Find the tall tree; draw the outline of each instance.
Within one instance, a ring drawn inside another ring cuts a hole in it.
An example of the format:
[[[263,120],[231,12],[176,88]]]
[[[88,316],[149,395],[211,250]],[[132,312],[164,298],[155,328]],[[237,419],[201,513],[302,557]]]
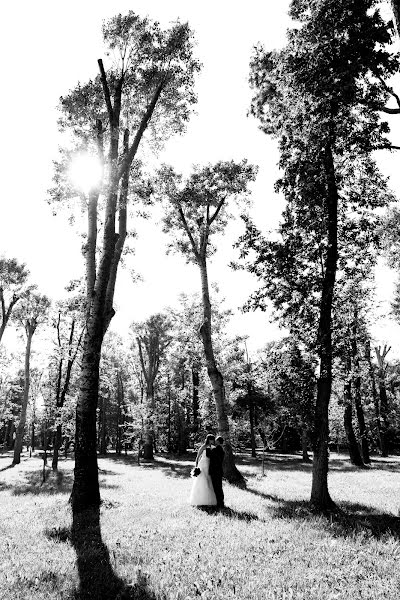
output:
[[[103,173],[101,180],[91,184],[87,196],[83,198],[87,207],[87,238],[84,250],[86,263],[87,305],[87,325],[83,346],[81,370],[81,384],[76,414],[75,466],[72,505],[75,511],[100,504],[96,448],[96,410],[98,402],[99,364],[103,337],[114,314],[113,302],[117,273],[127,234],[127,208],[129,196],[146,193],[138,178],[138,150],[145,140],[160,144],[173,132],[183,132],[196,99],[193,89],[194,79],[200,65],[193,57],[192,33],[187,24],[176,23],[163,32],[158,23],[142,18],[130,11],[126,16],[118,15],[103,24],[103,34],[107,55],[114,59],[107,71],[102,60],[98,60],[99,74],[95,79],[78,86],[61,100],[61,127],[73,133],[76,147],[84,148],[98,159]],[[55,186],[51,192],[54,202],[78,195],[66,178],[68,160],[72,153],[65,152],[56,167]],[[100,220],[104,226],[101,249],[96,238]],[[105,210],[100,218],[100,209],[103,205]]]
[[[0,333],[0,342],[1,342],[5,329],[10,319],[15,305],[20,299],[24,292],[29,273],[24,264],[20,264],[16,259],[7,259],[0,256],[0,296],[1,310]]]
[[[235,465],[229,433],[229,425],[225,401],[224,380],[216,360],[212,335],[212,312],[208,277],[207,260],[215,249],[211,241],[212,237],[222,232],[228,220],[227,205],[229,199],[246,198],[249,183],[255,179],[256,169],[244,160],[240,163],[228,162],[221,162],[201,168],[195,167],[193,173],[184,181],[183,177],[175,173],[171,167],[165,167],[160,173],[162,192],[169,201],[164,220],[165,230],[170,232],[175,236],[171,245],[183,253],[188,262],[196,263],[200,271],[203,316],[200,331],[209,378],[212,386],[217,413],[218,431],[225,441],[224,475],[230,482],[243,483],[243,478]]]
[[[270,282],[276,292],[274,300],[284,302],[281,309],[289,318],[296,301],[311,334],[317,314],[317,350],[320,364],[314,425],[314,452],[311,502],[322,510],[334,507],[328,488],[328,443],[329,437],[328,410],[332,384],[332,312],[338,263],[341,253],[345,254],[345,237],[337,239],[340,221],[345,224],[350,213],[360,207],[373,206],[374,198],[371,187],[366,205],[363,189],[368,189],[372,173],[377,191],[378,173],[369,155],[374,149],[392,147],[384,136],[388,129],[387,124],[379,122],[378,107],[385,103],[389,92],[378,82],[398,71],[398,64],[385,47],[391,40],[388,26],[383,21],[373,0],[291,0],[290,14],[297,24],[288,33],[288,44],[281,52],[267,52],[259,47],[252,62],[251,82],[256,92],[252,107],[253,114],[258,117],[265,132],[278,137],[283,175],[277,186],[285,195],[288,204],[281,229],[282,241],[277,242],[273,251],[281,270],[281,277]],[[304,302],[305,281],[320,268],[311,302]],[[258,262],[265,264],[269,249],[261,247]],[[360,170],[354,179],[348,176],[356,164]],[[354,183],[358,181],[360,190],[354,193]],[[254,231],[249,231],[250,243],[254,237]],[[357,231],[364,232],[361,221]]]
[[[32,339],[38,327],[46,321],[50,302],[46,296],[31,292],[24,299],[17,308],[14,313],[16,318],[25,331],[26,337],[25,364],[24,387],[21,411],[19,422],[16,431],[16,437],[14,449],[13,464],[19,464],[22,450],[23,439],[26,421],[30,384],[30,363]]]
[[[167,349],[171,342],[171,322],[167,315],[159,313],[150,317],[144,322],[140,324],[133,324],[132,327],[134,333],[138,351],[141,369],[146,385],[147,415],[145,421],[145,438],[143,446],[143,455],[145,459],[153,459],[153,423],[155,408],[154,384],[160,368],[160,363],[164,356]]]

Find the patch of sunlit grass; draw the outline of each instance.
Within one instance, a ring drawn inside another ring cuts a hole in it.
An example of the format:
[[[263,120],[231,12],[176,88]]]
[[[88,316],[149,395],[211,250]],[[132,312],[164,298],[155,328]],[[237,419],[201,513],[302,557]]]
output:
[[[247,490],[242,490],[225,484],[226,503],[229,509],[222,513],[205,512],[188,505],[191,461],[159,457],[154,463],[138,465],[133,460],[114,457],[99,459],[99,474],[102,488],[101,535],[112,570],[128,586],[118,597],[162,600],[291,599],[306,600],[362,598],[370,600],[398,600],[400,581],[397,565],[400,554],[400,528],[397,516],[400,487],[400,461],[377,459],[369,471],[359,471],[351,467],[345,457],[333,455],[329,483],[332,497],[347,511],[347,516],[326,517],[313,514],[308,504],[311,479],[311,466],[302,464],[297,456],[269,455],[265,463],[265,477],[261,477],[261,461],[243,457],[241,468],[247,478]],[[68,499],[72,478],[72,461],[61,461],[62,477],[50,474],[43,485],[40,459],[34,458],[22,462],[20,466],[2,472],[0,487],[1,522],[0,526],[1,588],[4,599],[35,598],[72,599],[79,586],[79,576],[70,535],[71,520]],[[88,553],[85,568],[95,570]]]

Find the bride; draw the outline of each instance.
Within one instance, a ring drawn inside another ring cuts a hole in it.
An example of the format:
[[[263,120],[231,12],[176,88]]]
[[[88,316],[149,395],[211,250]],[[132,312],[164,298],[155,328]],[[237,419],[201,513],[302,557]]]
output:
[[[211,447],[215,442],[215,436],[209,434],[207,437],[204,444],[199,449],[196,459],[195,467],[200,468],[200,473],[194,480],[190,496],[190,504],[196,506],[215,506],[217,502],[211,479],[209,473],[209,469],[210,459],[207,455],[207,449]]]

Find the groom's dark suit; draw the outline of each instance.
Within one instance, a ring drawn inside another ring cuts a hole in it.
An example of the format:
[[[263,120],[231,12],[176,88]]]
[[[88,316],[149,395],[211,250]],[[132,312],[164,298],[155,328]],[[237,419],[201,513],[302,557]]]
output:
[[[224,495],[222,485],[223,471],[223,467],[224,451],[221,445],[217,445],[213,448],[207,448],[206,454],[210,459],[209,472],[212,482],[217,501],[217,507],[224,507]]]

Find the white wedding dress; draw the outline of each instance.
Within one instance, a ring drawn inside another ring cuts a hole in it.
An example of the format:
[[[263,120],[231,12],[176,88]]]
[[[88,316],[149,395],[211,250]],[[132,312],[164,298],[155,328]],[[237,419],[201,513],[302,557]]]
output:
[[[190,504],[196,506],[215,506],[217,502],[211,479],[209,473],[209,469],[210,459],[206,456],[206,452],[204,451],[198,464],[201,471],[199,475],[194,478],[193,484],[190,496]]]

